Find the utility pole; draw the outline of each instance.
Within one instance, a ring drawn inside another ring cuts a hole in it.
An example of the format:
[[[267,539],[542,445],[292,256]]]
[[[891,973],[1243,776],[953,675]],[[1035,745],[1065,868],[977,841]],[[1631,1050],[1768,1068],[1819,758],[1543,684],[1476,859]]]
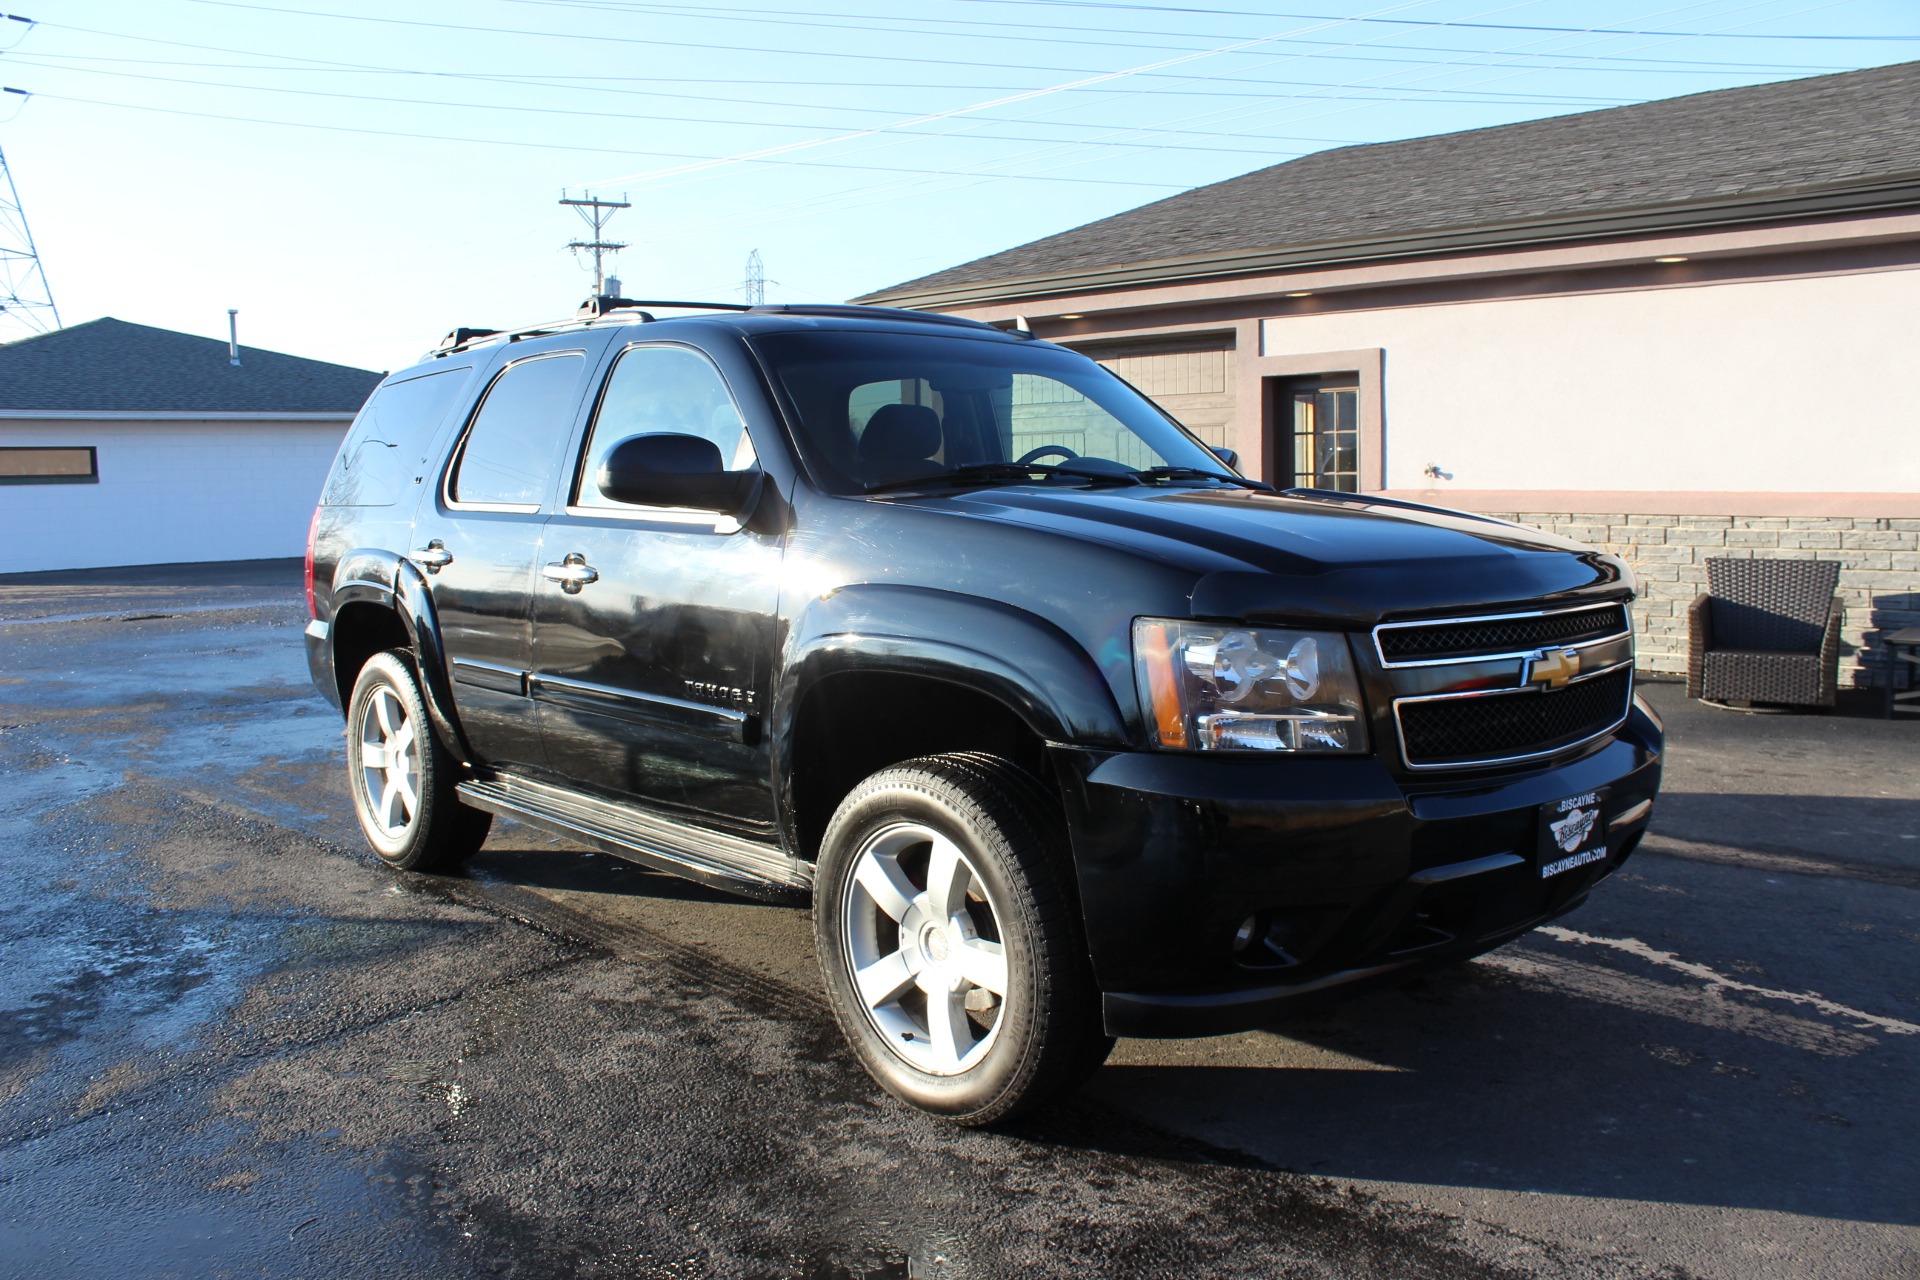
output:
[[[49,332],[62,325],[4,154],[0,149],[0,340],[29,335],[9,332],[21,327],[35,334]],[[6,88],[0,92],[27,97],[23,90]]]
[[[587,193],[584,198],[569,198],[563,188],[563,196],[559,203],[573,208],[591,228],[593,233],[591,241],[571,241],[567,247],[575,251],[587,250],[592,253],[594,276],[594,296],[599,296],[604,292],[605,274],[603,268],[603,255],[615,253],[628,246],[624,243],[607,242],[604,237],[604,228],[616,210],[631,208],[630,203],[624,199],[616,201],[598,199]]]
[[[765,279],[763,262],[758,248],[750,251],[746,264],[746,275],[743,288],[746,303],[751,306],[765,305]]]

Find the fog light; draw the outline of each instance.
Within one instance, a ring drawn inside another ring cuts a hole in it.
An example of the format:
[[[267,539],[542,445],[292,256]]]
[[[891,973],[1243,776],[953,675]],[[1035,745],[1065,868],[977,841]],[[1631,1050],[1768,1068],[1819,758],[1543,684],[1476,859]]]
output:
[[[1250,915],[1239,927],[1234,936],[1232,947],[1234,952],[1243,952],[1252,943],[1258,932],[1258,918]]]

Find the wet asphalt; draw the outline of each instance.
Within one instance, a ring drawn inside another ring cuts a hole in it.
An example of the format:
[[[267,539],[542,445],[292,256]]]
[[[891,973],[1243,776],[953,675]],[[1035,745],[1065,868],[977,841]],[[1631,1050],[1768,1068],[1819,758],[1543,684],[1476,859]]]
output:
[[[1676,685],[1647,686],[1671,733],[1667,787],[1645,848],[1574,916],[1471,964],[1271,1030],[1206,1041],[1126,1041],[1080,1097],[1009,1132],[962,1132],[904,1109],[861,1075],[821,1007],[805,912],[731,899],[502,823],[465,876],[400,876],[363,853],[347,804],[339,719],[305,680],[298,563],[0,577],[0,1276],[1321,1277],[1914,1277],[1920,1262],[1920,719],[1733,715],[1686,704]]]

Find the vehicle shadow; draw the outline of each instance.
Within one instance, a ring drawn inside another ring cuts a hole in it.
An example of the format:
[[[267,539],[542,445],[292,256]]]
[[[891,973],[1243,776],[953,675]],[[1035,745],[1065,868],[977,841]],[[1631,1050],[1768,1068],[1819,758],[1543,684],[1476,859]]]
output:
[[[1484,958],[1271,1030],[1216,1041],[1126,1042],[1087,1088],[1090,1095],[1163,1127],[1295,1173],[1463,1190],[1482,1189],[1758,1209],[1862,1221],[1920,1225],[1920,1161],[1910,1135],[1917,1046],[1883,1035],[1708,996],[1522,943]],[[1066,1140],[1125,1146],[1122,1131],[1093,1127]]]
[[[718,890],[609,855],[546,837],[523,826],[501,824],[482,851],[468,862],[464,873],[472,879],[509,884],[525,889],[597,896],[604,899],[638,899],[731,906],[749,910],[772,905]]]
[[[1920,799],[1880,796],[1788,795],[1740,792],[1668,790],[1660,794],[1646,852],[1695,857],[1769,871],[1831,876],[1909,889],[1920,887]]]

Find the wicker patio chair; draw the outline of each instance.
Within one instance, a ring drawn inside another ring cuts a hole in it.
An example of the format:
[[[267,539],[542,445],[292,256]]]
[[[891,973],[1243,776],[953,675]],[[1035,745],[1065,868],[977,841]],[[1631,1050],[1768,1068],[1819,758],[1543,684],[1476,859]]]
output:
[[[1687,696],[1712,701],[1730,700],[1832,707],[1836,702],[1839,638],[1844,605],[1835,593],[1840,566],[1836,561],[1765,559],[1708,559],[1708,592],[1697,597],[1689,609],[1690,650]]]

